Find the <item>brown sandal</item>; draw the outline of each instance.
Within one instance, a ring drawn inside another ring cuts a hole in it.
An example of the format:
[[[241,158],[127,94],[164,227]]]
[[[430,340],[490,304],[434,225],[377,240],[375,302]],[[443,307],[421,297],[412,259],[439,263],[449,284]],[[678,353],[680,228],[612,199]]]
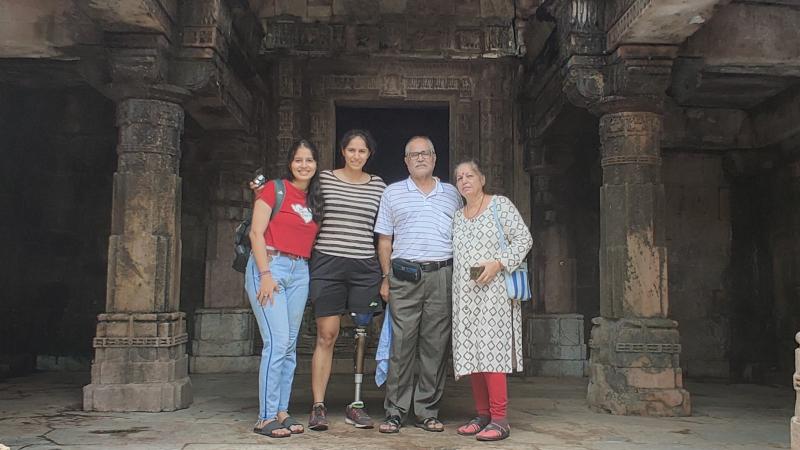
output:
[[[292,416],[288,416],[283,420],[282,424],[284,427],[290,430],[291,434],[302,434],[304,431],[304,426]],[[299,429],[292,429],[292,427],[296,427],[299,426]]]
[[[444,426],[442,422],[437,419],[439,418],[433,417],[429,417],[419,422],[415,422],[415,426],[429,432],[440,432],[444,431]],[[437,425],[441,425],[441,428],[437,427]]]
[[[386,418],[383,422],[379,427],[379,432],[384,433],[390,434],[399,433],[401,426],[401,417],[394,415]]]
[[[289,430],[282,424],[276,419],[265,424],[263,427],[259,428],[258,427],[254,428],[254,432],[266,436],[273,438],[285,438],[291,436],[291,431]],[[277,436],[274,432],[281,429],[285,429],[290,432],[284,435],[278,434]]]

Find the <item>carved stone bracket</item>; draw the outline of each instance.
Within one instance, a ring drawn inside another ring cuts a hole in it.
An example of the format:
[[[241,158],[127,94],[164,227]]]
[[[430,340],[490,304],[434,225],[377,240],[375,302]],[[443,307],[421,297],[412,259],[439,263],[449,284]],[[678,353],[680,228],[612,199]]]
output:
[[[594,56],[574,56],[567,61],[564,72],[562,88],[562,91],[573,105],[584,108],[591,109],[606,95],[607,89],[606,77],[604,72],[605,58]]]

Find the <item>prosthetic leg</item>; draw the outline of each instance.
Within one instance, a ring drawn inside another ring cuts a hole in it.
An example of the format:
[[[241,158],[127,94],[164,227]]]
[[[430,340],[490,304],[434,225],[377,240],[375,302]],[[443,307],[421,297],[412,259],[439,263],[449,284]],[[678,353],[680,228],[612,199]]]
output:
[[[354,364],[354,382],[355,386],[354,397],[354,401],[346,408],[346,422],[359,428],[372,428],[374,425],[372,419],[368,416],[364,410],[364,404],[361,398],[361,388],[363,379],[364,367],[364,360],[367,337],[367,329],[373,317],[373,313],[350,313],[355,326],[355,330],[354,339],[355,343]]]

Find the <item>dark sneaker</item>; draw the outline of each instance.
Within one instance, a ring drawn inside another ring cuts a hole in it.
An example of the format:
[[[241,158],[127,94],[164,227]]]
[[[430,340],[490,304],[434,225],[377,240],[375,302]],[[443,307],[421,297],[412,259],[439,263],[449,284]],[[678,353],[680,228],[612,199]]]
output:
[[[323,431],[328,429],[329,425],[327,418],[327,411],[326,407],[322,404],[318,403],[318,404],[313,405],[311,414],[310,414],[308,426],[309,429],[317,431]]]
[[[374,427],[374,423],[365,410],[363,403],[358,402],[347,406],[345,412],[345,422],[358,428],[370,429]]]

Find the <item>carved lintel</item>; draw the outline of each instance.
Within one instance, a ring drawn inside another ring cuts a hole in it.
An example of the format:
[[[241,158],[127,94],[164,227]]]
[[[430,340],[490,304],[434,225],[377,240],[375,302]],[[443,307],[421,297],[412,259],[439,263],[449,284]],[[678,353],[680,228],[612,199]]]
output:
[[[475,84],[472,78],[468,76],[406,76],[390,73],[380,76],[358,75],[331,75],[325,76],[322,85],[327,92],[338,91],[378,91],[380,96],[395,97],[404,97],[409,90],[433,91],[457,91],[462,98],[471,98],[474,94]]]

